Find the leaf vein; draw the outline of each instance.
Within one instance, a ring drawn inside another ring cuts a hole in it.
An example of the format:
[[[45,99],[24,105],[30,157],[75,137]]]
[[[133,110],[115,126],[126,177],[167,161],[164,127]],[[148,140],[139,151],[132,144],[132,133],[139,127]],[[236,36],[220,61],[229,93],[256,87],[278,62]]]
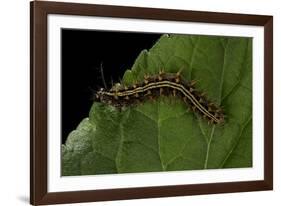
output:
[[[250,116],[248,120],[247,120],[243,126],[243,128],[242,128],[238,138],[237,139],[236,143],[235,143],[229,152],[226,156],[226,158],[224,159],[219,167],[219,168],[223,168],[224,165],[234,150],[237,146],[239,142],[241,137],[244,130],[250,122],[252,118],[252,116]]]

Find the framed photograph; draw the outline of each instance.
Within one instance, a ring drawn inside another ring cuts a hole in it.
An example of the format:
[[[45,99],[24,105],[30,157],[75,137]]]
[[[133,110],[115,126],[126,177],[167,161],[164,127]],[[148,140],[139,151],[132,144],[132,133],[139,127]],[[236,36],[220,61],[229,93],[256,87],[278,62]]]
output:
[[[255,15],[129,7],[36,1],[31,3],[31,42],[31,170],[30,179],[31,183],[30,200],[33,205],[128,199],[267,190],[272,190],[273,186],[273,73],[273,16]]]

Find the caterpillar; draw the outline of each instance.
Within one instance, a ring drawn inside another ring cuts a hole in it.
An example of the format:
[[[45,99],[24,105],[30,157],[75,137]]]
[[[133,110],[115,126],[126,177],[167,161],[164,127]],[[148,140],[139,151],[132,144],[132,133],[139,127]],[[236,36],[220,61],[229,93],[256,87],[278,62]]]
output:
[[[188,82],[181,76],[180,72],[174,73],[165,73],[161,70],[159,74],[148,76],[150,75],[144,75],[144,80],[138,83],[128,86],[117,84],[109,90],[102,88],[96,93],[95,97],[96,101],[115,106],[120,108],[121,107],[133,105],[140,103],[148,99],[153,99],[163,95],[168,96],[178,97],[182,99],[186,104],[190,106],[193,111],[199,114],[210,123],[215,124],[220,124],[224,123],[224,114],[223,109],[218,106],[207,99],[205,94],[198,91],[194,86],[196,83],[196,81],[192,81]]]

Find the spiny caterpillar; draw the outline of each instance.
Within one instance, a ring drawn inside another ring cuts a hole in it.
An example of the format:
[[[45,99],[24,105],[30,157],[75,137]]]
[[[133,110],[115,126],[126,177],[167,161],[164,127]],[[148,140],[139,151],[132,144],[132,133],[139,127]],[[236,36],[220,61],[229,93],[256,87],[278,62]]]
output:
[[[161,70],[158,74],[151,76],[145,75],[143,81],[132,85],[133,86],[126,86],[119,84],[114,86],[108,91],[102,88],[96,93],[96,100],[106,104],[112,105],[118,107],[128,106],[140,103],[148,99],[153,99],[158,97],[162,95],[167,96],[179,97],[188,105],[192,108],[193,111],[199,114],[210,123],[216,124],[220,124],[224,122],[224,115],[223,111],[220,107],[215,104],[211,102],[205,97],[205,93],[201,93],[194,88],[196,81],[187,82],[180,74],[180,72],[176,73],[165,73]]]

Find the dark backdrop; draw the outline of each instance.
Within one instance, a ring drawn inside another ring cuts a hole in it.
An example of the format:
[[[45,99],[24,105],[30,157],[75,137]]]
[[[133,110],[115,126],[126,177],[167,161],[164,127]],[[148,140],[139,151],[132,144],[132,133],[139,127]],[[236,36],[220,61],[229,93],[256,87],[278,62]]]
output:
[[[111,79],[116,83],[123,75],[125,70],[131,68],[136,58],[143,49],[150,49],[155,42],[159,39],[160,34],[143,33],[111,32],[106,32],[87,30],[74,30],[64,29],[61,31],[62,45],[62,99],[62,143],[64,143],[69,133],[76,128],[81,120],[88,116],[93,100],[94,91],[103,86],[100,69],[102,64],[107,85],[111,85]]]

